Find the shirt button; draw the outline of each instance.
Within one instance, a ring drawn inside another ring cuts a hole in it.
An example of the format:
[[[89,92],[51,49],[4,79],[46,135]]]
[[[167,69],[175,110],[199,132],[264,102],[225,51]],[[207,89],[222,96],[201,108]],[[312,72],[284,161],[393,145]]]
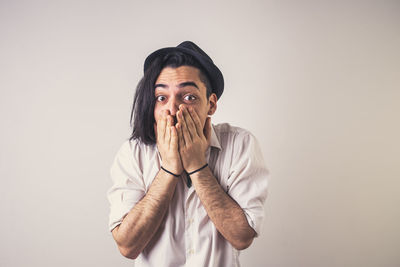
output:
[[[194,254],[194,250],[192,249],[190,249],[189,252],[189,254]]]

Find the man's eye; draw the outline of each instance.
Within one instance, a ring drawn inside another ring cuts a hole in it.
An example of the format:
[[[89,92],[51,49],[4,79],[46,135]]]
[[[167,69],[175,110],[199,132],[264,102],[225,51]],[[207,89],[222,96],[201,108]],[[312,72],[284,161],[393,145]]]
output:
[[[196,99],[197,98],[193,95],[186,95],[184,98],[184,100],[188,101],[192,101]]]
[[[165,100],[167,98],[164,96],[157,96],[156,99],[156,101],[161,102]]]

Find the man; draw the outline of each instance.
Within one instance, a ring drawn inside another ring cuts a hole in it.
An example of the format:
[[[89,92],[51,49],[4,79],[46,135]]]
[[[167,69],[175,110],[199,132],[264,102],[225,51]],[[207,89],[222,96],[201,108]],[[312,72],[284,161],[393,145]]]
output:
[[[259,233],[263,215],[263,206],[267,192],[267,171],[256,139],[248,131],[226,124],[212,125],[210,116],[216,112],[218,100],[224,90],[224,82],[222,74],[205,52],[192,42],[186,41],[175,47],[165,48],[155,51],[146,58],[144,66],[144,76],[138,85],[132,110],[133,132],[131,138],[122,145],[111,168],[111,176],[114,184],[107,193],[111,206],[109,227],[122,255],[135,260],[136,266],[239,266],[238,252],[248,247]]]

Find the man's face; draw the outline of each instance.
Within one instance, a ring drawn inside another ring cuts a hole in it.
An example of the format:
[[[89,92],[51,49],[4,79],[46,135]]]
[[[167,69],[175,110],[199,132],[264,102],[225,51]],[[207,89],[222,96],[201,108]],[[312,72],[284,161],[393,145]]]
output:
[[[188,107],[193,107],[200,119],[204,128],[205,121],[208,115],[212,115],[216,110],[217,98],[214,92],[207,100],[206,91],[206,86],[200,79],[199,74],[200,72],[197,68],[189,66],[181,66],[176,68],[167,67],[162,70],[155,83],[155,94],[156,102],[154,110],[154,116],[156,121],[158,121],[161,115],[164,110],[169,110],[171,115],[174,117],[176,124],[176,113],[179,109],[179,106],[182,104]]]

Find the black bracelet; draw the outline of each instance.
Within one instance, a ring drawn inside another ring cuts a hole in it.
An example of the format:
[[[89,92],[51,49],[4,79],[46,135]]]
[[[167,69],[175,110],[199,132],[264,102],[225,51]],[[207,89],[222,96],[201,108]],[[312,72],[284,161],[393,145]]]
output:
[[[205,165],[198,169],[189,173],[186,174],[191,175],[207,167],[208,165],[208,163],[205,164]]]
[[[161,169],[170,174],[176,177],[180,177],[181,175],[180,174],[178,175],[171,172],[167,170],[161,166]]]

